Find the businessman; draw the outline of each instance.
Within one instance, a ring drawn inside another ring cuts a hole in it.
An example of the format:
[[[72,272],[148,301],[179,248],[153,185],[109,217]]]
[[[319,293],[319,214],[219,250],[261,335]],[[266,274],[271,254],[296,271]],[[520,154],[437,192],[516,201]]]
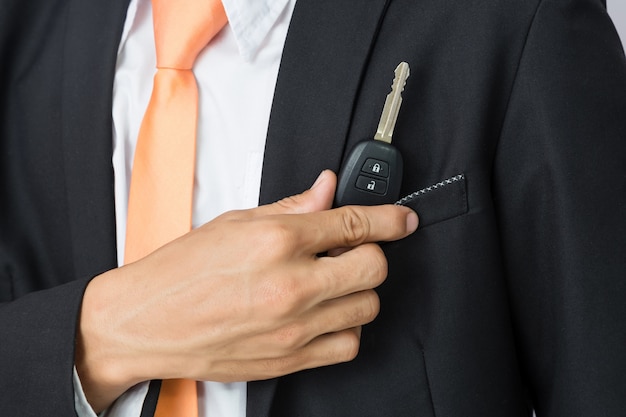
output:
[[[162,388],[172,377],[196,381],[199,415],[268,416],[531,416],[620,415],[626,390],[626,260],[626,60],[601,0],[454,1],[432,2],[403,0],[223,2],[228,22],[202,50],[192,67],[200,92],[191,232],[135,262],[125,263],[135,147],[152,92],[155,61],[154,11],[148,0],[3,2],[0,43],[2,96],[0,238],[1,410],[8,415],[92,415],[106,409],[109,415],[154,415]],[[403,60],[412,66],[393,138],[406,163],[399,206],[331,208],[336,176],[346,155],[358,142],[372,138],[396,65]]]

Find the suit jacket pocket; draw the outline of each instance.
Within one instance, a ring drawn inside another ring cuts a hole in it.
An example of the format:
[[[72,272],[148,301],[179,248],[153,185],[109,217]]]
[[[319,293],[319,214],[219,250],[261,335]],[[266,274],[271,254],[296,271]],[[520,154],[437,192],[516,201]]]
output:
[[[460,174],[414,192],[397,201],[396,204],[410,207],[418,213],[420,221],[420,228],[422,228],[467,213],[468,209],[467,194],[465,174]]]

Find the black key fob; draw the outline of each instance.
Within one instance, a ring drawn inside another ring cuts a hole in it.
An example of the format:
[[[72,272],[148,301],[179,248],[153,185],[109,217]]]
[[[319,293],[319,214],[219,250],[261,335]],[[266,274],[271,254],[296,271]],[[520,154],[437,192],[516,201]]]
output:
[[[335,207],[347,205],[371,205],[394,204],[399,198],[403,169],[403,161],[400,152],[392,145],[379,140],[367,140],[357,144],[350,154],[339,173],[335,201]]]

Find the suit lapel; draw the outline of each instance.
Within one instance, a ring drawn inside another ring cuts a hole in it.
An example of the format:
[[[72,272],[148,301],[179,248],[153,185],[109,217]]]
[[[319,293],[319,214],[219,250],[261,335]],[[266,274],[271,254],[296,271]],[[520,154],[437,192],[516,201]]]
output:
[[[353,110],[361,81],[381,21],[389,0],[373,0],[357,2],[349,0],[297,0],[284,50],[275,93],[266,143],[260,199],[260,204],[266,204],[300,192],[310,186],[321,171],[328,168],[337,172],[340,166],[350,129]],[[269,415],[277,381],[273,380],[248,383],[247,416],[252,417],[265,417]]]
[[[113,177],[111,162],[112,144],[112,121],[111,116],[113,79],[118,45],[129,0],[71,0],[68,15],[63,61],[64,69],[62,107],[62,122],[68,204],[70,212],[72,240],[74,245],[74,260],[76,275],[80,277],[94,274],[115,266],[115,231]]]
[[[260,199],[261,204],[273,202],[286,196],[301,192],[311,185],[321,170],[328,168],[338,171],[350,128],[352,112],[360,84],[380,22],[389,0],[354,1],[350,0],[299,0],[295,7],[284,50],[275,93],[266,144]]]

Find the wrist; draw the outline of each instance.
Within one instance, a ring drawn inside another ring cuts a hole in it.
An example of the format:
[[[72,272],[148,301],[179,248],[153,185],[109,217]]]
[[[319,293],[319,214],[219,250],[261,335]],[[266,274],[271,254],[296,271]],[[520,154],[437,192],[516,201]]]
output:
[[[107,408],[121,395],[128,389],[143,380],[136,361],[128,360],[132,354],[124,345],[120,336],[116,330],[119,312],[123,311],[121,294],[125,292],[120,275],[124,273],[119,268],[105,273],[93,279],[88,285],[85,291],[78,324],[76,339],[75,364],[85,396],[90,404],[97,413]]]

